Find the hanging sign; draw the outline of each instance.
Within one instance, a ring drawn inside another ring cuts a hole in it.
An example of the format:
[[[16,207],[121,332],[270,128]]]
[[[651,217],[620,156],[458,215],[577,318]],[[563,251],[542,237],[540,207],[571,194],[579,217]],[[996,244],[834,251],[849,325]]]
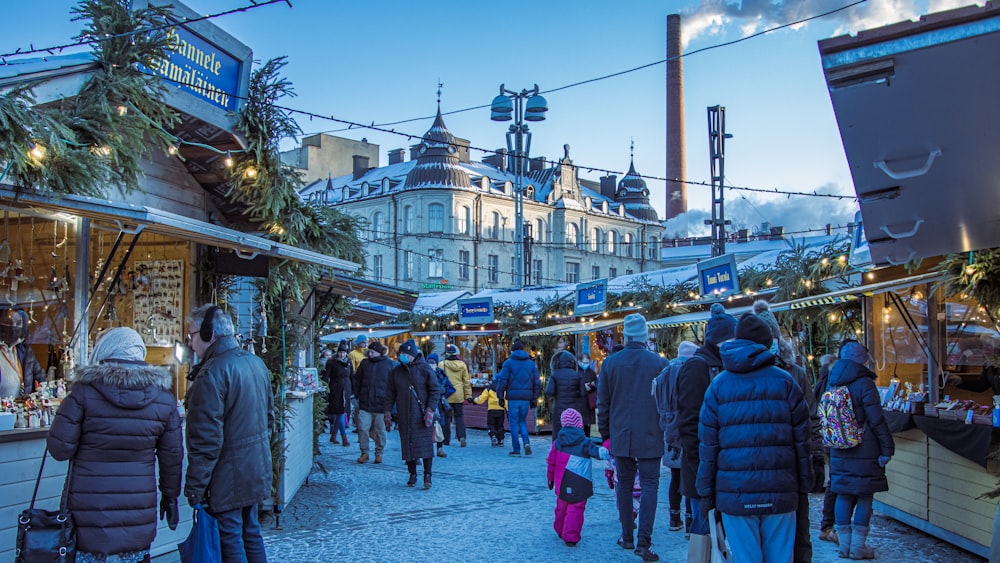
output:
[[[150,69],[152,73],[165,79],[172,85],[195,95],[224,110],[233,111],[236,107],[235,93],[239,91],[241,68],[241,61],[227,54],[217,47],[184,28],[179,26],[170,28],[167,32],[168,46],[165,56],[153,61]]]
[[[494,322],[494,309],[492,296],[491,297],[475,298],[461,299],[457,301],[458,307],[458,323],[468,325],[480,325]]]
[[[606,308],[607,286],[608,281],[606,278],[599,280],[577,284],[576,289],[576,298],[574,308],[574,313],[577,317],[604,312]]]
[[[699,262],[697,266],[700,292],[702,296],[720,295],[732,292],[739,292],[739,288],[735,255],[728,254]]]

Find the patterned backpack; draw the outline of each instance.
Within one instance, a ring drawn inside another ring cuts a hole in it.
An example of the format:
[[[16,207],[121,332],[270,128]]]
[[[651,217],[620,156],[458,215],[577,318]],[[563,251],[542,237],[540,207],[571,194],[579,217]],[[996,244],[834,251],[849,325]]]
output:
[[[818,409],[821,427],[823,446],[834,449],[848,449],[858,446],[862,441],[862,430],[854,411],[851,395],[846,386],[834,386],[824,392],[819,402]]]

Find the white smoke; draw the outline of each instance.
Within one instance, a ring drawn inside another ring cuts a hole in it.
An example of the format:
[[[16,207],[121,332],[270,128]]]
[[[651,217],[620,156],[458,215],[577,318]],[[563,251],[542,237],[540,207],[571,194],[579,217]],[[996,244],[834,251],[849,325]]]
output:
[[[840,0],[837,5],[827,0],[703,0],[693,11],[682,15],[682,43],[685,49],[691,40],[704,36],[718,35],[731,25],[737,25],[743,37],[769,28],[814,16],[848,4],[851,0]],[[834,35],[857,32],[907,20],[916,20],[920,15],[943,11],[973,4],[982,5],[983,0],[871,0],[825,17],[822,21],[835,21],[838,25]],[[799,29],[809,25],[808,21],[789,28]]]
[[[711,219],[711,215],[709,211],[698,209],[693,209],[667,220],[663,222],[665,230],[663,236],[665,238],[683,238],[704,236],[709,234],[709,227],[704,225],[704,221]]]

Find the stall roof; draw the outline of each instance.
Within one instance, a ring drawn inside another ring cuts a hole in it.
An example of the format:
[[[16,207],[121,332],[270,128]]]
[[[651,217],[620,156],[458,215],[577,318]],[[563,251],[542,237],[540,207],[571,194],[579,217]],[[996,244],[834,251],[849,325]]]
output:
[[[342,331],[326,335],[320,337],[319,341],[325,343],[335,343],[344,340],[353,340],[362,334],[371,339],[381,339],[396,336],[410,332],[410,327],[386,327],[384,328],[365,328],[352,330]]]
[[[150,207],[83,196],[69,195],[55,198],[29,193],[18,193],[6,187],[0,187],[0,197],[4,200],[2,206],[17,211],[25,211],[47,216],[57,213],[62,213],[116,224],[120,230],[134,230],[140,228],[146,231],[192,241],[201,244],[233,249],[241,255],[248,254],[252,257],[258,254],[313,264],[347,272],[355,272],[362,267],[358,264],[270,240],[263,237],[234,230]],[[67,217],[56,217],[66,221]]]
[[[369,325],[384,322],[395,317],[398,313],[389,311],[385,311],[357,305],[353,305],[351,312],[341,317],[345,321],[352,323],[360,323],[365,325]]]
[[[688,325],[702,325],[706,324],[711,314],[710,309],[660,318],[648,322],[648,328],[653,329],[657,329]],[[732,307],[725,308],[727,313],[737,318],[745,312],[752,311],[753,305],[748,306]],[[786,303],[771,303],[769,307],[772,312],[778,312],[788,310],[789,308]]]
[[[340,276],[333,278],[324,275],[314,286],[315,291],[320,292],[331,291],[339,295],[406,310],[412,310],[418,298],[419,293],[386,284],[356,277]]]
[[[502,334],[504,331],[497,329],[484,329],[482,330],[459,330],[437,331],[427,331],[413,332],[412,335],[416,337],[419,336],[426,336],[445,335],[457,337],[464,336],[476,336],[495,335]]]
[[[520,336],[566,335],[581,334],[612,327],[623,323],[623,319],[605,319],[594,321],[587,321],[546,326],[521,332]]]
[[[772,311],[775,306],[781,306],[787,309],[798,309],[815,306],[844,302],[857,299],[860,295],[873,295],[899,289],[903,289],[920,284],[937,282],[943,278],[943,274],[936,272],[931,272],[893,280],[889,280],[877,283],[847,288],[820,295],[787,301],[772,306]]]

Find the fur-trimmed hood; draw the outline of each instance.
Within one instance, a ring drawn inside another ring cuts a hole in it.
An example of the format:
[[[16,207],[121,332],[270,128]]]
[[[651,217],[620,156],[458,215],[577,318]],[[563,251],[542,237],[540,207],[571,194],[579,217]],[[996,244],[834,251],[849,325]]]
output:
[[[77,367],[70,379],[74,385],[90,385],[100,392],[108,401],[122,408],[142,408],[156,399],[161,390],[170,390],[173,382],[170,373],[164,368],[150,365],[130,364],[110,362],[102,364]]]

